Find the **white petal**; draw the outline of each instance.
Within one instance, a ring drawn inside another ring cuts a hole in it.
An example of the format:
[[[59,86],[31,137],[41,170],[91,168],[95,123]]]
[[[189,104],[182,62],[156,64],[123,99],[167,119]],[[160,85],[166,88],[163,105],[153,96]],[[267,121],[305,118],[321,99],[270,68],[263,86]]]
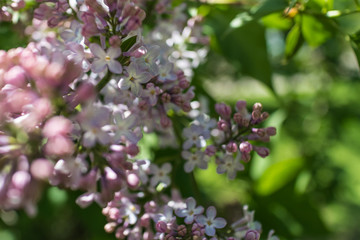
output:
[[[215,228],[224,228],[226,224],[226,220],[222,218],[218,217],[220,218],[217,218],[213,220],[213,224]]]
[[[91,67],[91,68],[94,73],[98,73],[103,72],[106,68],[106,62],[103,60],[99,59],[95,59],[92,64]]]
[[[208,218],[213,219],[215,218],[216,214],[216,210],[214,206],[210,206],[209,208],[208,206],[206,213]]]
[[[120,48],[118,48],[110,47],[107,51],[107,55],[112,59],[119,57],[121,54],[122,53]]]
[[[195,165],[191,162],[189,161],[187,161],[184,166],[184,169],[186,173],[191,173],[189,172],[193,171]]]
[[[97,44],[90,44],[90,46],[89,47],[94,56],[102,59],[105,59],[106,55],[105,51]]]
[[[193,197],[189,197],[185,202],[186,202],[186,205],[189,210],[193,210],[195,208],[196,204],[196,202],[194,198]]]
[[[121,74],[123,69],[122,70],[122,65],[117,61],[116,60],[112,60],[107,63],[107,64],[111,72],[118,74]]]
[[[170,173],[172,169],[172,167],[170,163],[164,163],[166,164],[162,165],[161,170],[162,168],[162,171],[166,174]]]
[[[215,232],[215,228],[214,227],[206,226],[205,229],[205,233],[209,236],[214,236],[216,231]]]
[[[199,217],[198,215],[195,219],[198,224],[199,222],[199,224],[204,226],[205,225],[207,220],[205,216],[201,215]]]
[[[218,174],[222,174],[226,172],[226,168],[225,164],[220,164],[219,166],[218,164],[217,170],[216,170]]]

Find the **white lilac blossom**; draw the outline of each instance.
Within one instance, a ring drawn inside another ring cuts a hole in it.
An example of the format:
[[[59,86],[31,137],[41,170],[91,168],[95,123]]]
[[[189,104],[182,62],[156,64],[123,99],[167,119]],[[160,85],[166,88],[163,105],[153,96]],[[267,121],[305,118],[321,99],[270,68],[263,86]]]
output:
[[[185,150],[189,149],[194,145],[198,148],[204,147],[205,145],[205,141],[203,137],[200,135],[203,133],[204,129],[200,126],[195,125],[191,125],[190,128],[185,128],[183,132],[183,135],[186,139],[183,145],[183,147]]]
[[[225,227],[226,223],[226,220],[220,217],[216,218],[216,211],[215,207],[211,206],[208,209],[207,207],[206,216],[202,215],[196,217],[196,222],[204,226],[205,226],[205,233],[209,236],[215,236],[216,230],[216,229],[220,229]]]
[[[190,224],[193,223],[195,217],[198,215],[202,214],[204,210],[205,209],[201,206],[196,207],[196,202],[194,198],[190,197],[191,198],[186,199],[185,204],[186,202],[186,208],[184,209],[179,209],[175,211],[176,215],[180,217],[185,217],[184,221],[186,224]]]
[[[99,73],[105,71],[106,67],[108,67],[110,71],[117,74],[121,74],[122,72],[122,65],[115,59],[118,58],[121,54],[121,49],[119,48],[110,47],[106,52],[97,44],[90,44],[90,46],[89,47],[95,58],[93,62],[92,63],[91,68],[94,73]]]
[[[187,161],[184,166],[184,170],[188,173],[193,171],[195,167],[196,166],[202,169],[207,169],[208,163],[207,158],[204,153],[205,152],[199,151],[194,152],[196,153],[192,153],[188,151],[182,151],[182,153],[181,154],[183,158],[187,160]]]
[[[169,176],[168,175],[171,171],[172,167],[169,163],[165,163],[159,168],[157,165],[153,164],[150,165],[150,172],[153,176],[151,177],[150,182],[151,186],[155,187],[158,183],[162,183],[166,185],[164,186],[169,186],[171,181]]]
[[[226,172],[229,179],[231,180],[235,179],[237,171],[241,171],[244,170],[244,165],[240,163],[240,159],[239,157],[235,158],[234,159],[233,154],[225,154],[225,156],[220,160],[221,162],[218,166],[216,171],[217,171],[218,174],[222,174]],[[240,154],[240,153],[241,152],[237,153]]]
[[[125,90],[130,89],[132,93],[136,96],[140,96],[142,92],[143,89],[142,84],[144,84],[150,81],[151,77],[151,75],[147,72],[141,69],[135,64],[131,63],[128,67],[125,68],[127,73],[127,76],[122,77],[119,82],[118,84],[120,89]]]

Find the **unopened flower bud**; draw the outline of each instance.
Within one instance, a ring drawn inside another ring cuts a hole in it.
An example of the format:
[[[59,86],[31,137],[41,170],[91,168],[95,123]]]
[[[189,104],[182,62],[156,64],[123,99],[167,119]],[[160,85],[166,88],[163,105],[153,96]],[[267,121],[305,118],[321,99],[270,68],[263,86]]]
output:
[[[139,147],[135,144],[131,144],[127,146],[125,152],[126,150],[126,153],[133,157],[137,155],[139,152]]]
[[[267,135],[272,136],[276,135],[276,128],[274,127],[269,127],[265,129]]]
[[[255,103],[253,106],[253,111],[255,111],[256,110],[261,112],[262,110],[262,104],[260,103]]]
[[[112,36],[111,38],[110,36],[109,43],[112,47],[120,47],[121,43],[122,43],[121,38],[118,36]]]
[[[246,101],[243,101],[241,100],[236,103],[236,108],[238,112],[244,112],[242,111],[246,109],[246,103],[247,105]]]
[[[180,225],[179,227],[178,225],[177,232],[178,230],[178,235],[183,237],[184,236],[186,235],[187,231],[186,226],[184,225]]]
[[[223,103],[218,103],[215,105],[215,109],[218,114],[223,118],[226,119],[230,119],[231,115],[231,107]]]
[[[163,103],[169,103],[171,100],[171,95],[167,93],[165,93],[161,95],[161,99]]]
[[[115,229],[117,225],[116,222],[109,222],[111,223],[107,223],[104,227],[104,230],[108,233],[112,233]]]
[[[254,146],[254,149],[259,156],[264,158],[268,156],[270,152],[268,148],[259,146]]]
[[[246,142],[242,142],[239,146],[240,151],[243,153],[249,153],[251,152],[253,148],[251,144],[249,142],[245,141]]]
[[[139,185],[140,181],[139,177],[135,173],[131,173],[127,175],[127,183],[130,188],[135,188]]]
[[[156,223],[156,230],[159,232],[163,233],[167,232],[168,228],[167,230],[167,224],[165,222],[161,221],[160,221]]]
[[[229,142],[226,146],[226,150],[231,153],[233,153],[237,152],[238,148],[236,143],[234,142]]]
[[[183,89],[187,89],[190,85],[190,84],[185,78],[184,80],[180,80],[179,83],[179,87]]]
[[[260,234],[255,230],[248,230],[245,235],[245,236],[244,240],[259,240],[260,238]]]
[[[263,112],[261,115],[261,119],[262,121],[266,120],[269,116],[269,113],[267,112]]]
[[[208,156],[214,156],[216,152],[216,147],[213,145],[209,145],[205,150],[205,154]]]
[[[230,128],[229,124],[224,120],[220,120],[217,124],[219,130],[224,131],[228,131]]]

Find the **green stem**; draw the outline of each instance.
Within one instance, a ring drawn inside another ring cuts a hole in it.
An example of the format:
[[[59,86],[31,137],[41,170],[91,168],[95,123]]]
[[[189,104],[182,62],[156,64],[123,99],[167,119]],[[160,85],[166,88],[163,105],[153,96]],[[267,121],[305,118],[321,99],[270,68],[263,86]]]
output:
[[[104,78],[96,85],[96,90],[99,92],[103,89],[110,80],[111,79],[111,75],[110,71],[108,71]]]

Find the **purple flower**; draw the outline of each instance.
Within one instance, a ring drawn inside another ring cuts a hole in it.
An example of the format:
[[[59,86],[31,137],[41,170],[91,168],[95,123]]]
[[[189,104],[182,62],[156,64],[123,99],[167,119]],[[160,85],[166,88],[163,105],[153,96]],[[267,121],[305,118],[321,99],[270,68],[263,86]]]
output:
[[[95,58],[92,64],[91,68],[93,72],[98,73],[102,72],[108,67],[111,72],[118,74],[122,73],[122,66],[119,62],[114,59],[118,58],[121,54],[121,49],[119,48],[110,47],[106,52],[97,44],[91,44],[89,47]]]
[[[203,213],[204,209],[202,206],[200,206],[196,207],[196,202],[194,198],[190,197],[191,198],[186,199],[186,209],[177,209],[175,213],[176,213],[177,216],[181,217],[185,217],[185,220],[184,220],[186,224],[190,224],[193,223],[194,219],[195,216]]]
[[[161,168],[155,165],[150,165],[150,172],[154,175],[151,179],[150,182],[151,186],[155,187],[159,182],[163,183],[167,186],[169,186],[171,181],[168,175],[171,171],[172,167],[171,168],[171,164],[167,163],[164,163]]]
[[[215,207],[211,206],[207,209],[206,214],[207,215],[206,217],[203,215],[198,216],[195,218],[196,222],[204,226],[205,226],[205,233],[209,236],[215,236],[216,228],[224,228],[226,224],[226,220],[222,218],[215,218],[216,216],[216,211]]]
[[[183,158],[187,160],[187,161],[184,166],[184,168],[185,172],[189,173],[189,172],[193,171],[194,167],[197,166],[202,169],[207,169],[208,165],[204,152],[198,151],[194,153],[188,152],[189,151],[184,151],[181,153]]]
[[[124,77],[121,78],[118,84],[119,88],[123,90],[131,89],[131,92],[136,96],[140,96],[142,92],[142,88],[141,84],[144,84],[150,81],[151,77],[148,72],[145,71],[138,68],[137,65],[132,63],[126,69],[128,76]]]
[[[223,158],[222,163],[219,164],[217,168],[217,173],[220,174],[227,172],[227,175],[230,180],[233,180],[236,176],[237,171],[241,171],[244,170],[244,166],[240,163],[238,158],[235,158],[234,160],[233,154],[225,154],[227,155]],[[239,152],[238,155],[240,154]]]
[[[185,128],[183,131],[183,135],[186,139],[186,140],[183,145],[183,147],[185,150],[189,149],[194,145],[198,148],[204,147],[206,144],[206,143],[203,137],[201,136],[204,131],[204,129],[200,126],[195,125],[191,125],[189,128]]]

